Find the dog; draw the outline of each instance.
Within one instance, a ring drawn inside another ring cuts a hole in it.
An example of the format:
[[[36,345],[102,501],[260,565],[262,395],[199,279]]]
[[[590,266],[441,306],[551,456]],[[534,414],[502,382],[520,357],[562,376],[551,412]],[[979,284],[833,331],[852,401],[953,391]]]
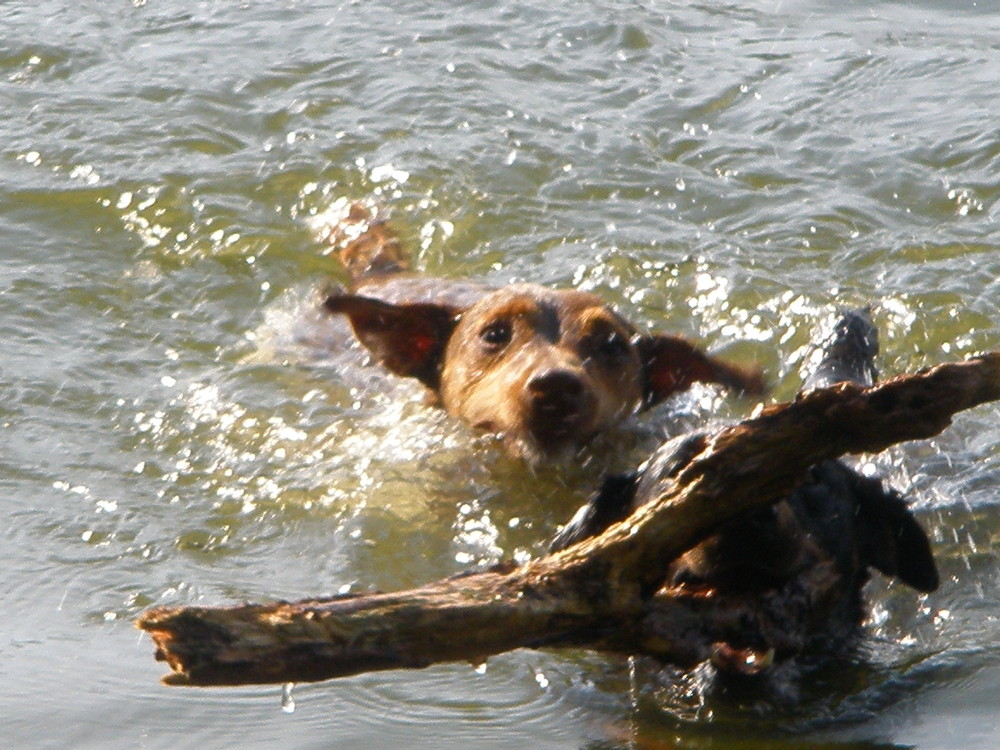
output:
[[[764,392],[763,377],[758,369],[741,367],[706,354],[685,338],[661,333],[643,334],[594,294],[525,283],[496,288],[473,282],[433,278],[411,272],[407,255],[389,226],[359,203],[349,204],[340,219],[327,224],[323,236],[350,276],[350,289],[329,288],[321,305],[328,313],[346,315],[358,339],[380,363],[396,374],[416,378],[428,389],[433,401],[474,428],[499,435],[510,454],[534,463],[568,458],[596,434],[698,382],[718,384],[748,395]]]
[[[866,615],[862,592],[873,568],[923,593],[937,589],[940,580],[928,538],[901,495],[876,477],[866,477],[843,460],[831,460],[812,467],[803,484],[779,503],[736,519],[672,563],[666,586],[676,594],[698,600],[712,597],[729,609],[737,628],[715,634],[710,660],[720,674],[750,678],[766,672],[776,658],[819,645],[828,651],[850,642]],[[664,444],[637,473],[609,477],[601,488],[551,542],[552,551],[560,550],[599,533],[660,494],[663,488],[703,447],[703,434],[682,435]],[[824,350],[823,358],[803,389],[827,387],[846,380],[870,387],[876,380],[877,333],[866,310],[844,312]],[[833,574],[837,583],[820,601],[810,592],[811,581]]]

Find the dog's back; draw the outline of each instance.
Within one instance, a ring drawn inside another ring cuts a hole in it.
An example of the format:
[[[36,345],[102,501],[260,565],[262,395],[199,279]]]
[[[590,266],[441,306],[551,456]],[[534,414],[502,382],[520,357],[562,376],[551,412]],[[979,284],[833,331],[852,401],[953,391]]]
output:
[[[803,566],[818,558],[830,561],[842,577],[858,623],[862,615],[860,592],[871,566],[921,591],[932,591],[939,583],[927,537],[909,511],[901,495],[876,478],[865,477],[841,459],[813,466],[805,482],[782,502],[735,521],[677,562],[674,582],[704,586],[721,591],[742,591],[775,587],[801,571]],[[830,387],[843,381],[868,387],[874,384],[877,372],[873,361],[878,351],[877,332],[866,310],[845,311],[824,347],[822,360],[803,388]]]
[[[872,567],[925,593],[938,587],[938,575],[927,536],[909,510],[902,496],[877,478],[864,476],[844,461],[828,461],[812,467],[806,480],[784,500],[731,522],[673,563],[667,585],[690,595],[724,597],[736,607],[751,607],[809,580],[809,573],[824,566],[838,576],[837,596],[823,602],[818,632],[830,647],[853,635],[865,614],[861,593]],[[598,533],[660,494],[661,488],[702,448],[701,434],[678,437],[662,446],[638,473],[607,479],[603,487],[558,535],[551,546],[557,550]],[[846,312],[824,349],[825,355],[807,387],[826,387],[845,380],[871,386],[878,336],[866,311]],[[748,631],[728,633],[719,643],[717,666],[724,671],[741,672],[768,648],[757,633]]]

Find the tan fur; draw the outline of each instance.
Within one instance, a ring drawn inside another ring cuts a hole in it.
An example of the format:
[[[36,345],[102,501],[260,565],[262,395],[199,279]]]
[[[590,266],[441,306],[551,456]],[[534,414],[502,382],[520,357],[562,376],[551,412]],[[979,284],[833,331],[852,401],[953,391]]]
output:
[[[352,292],[333,292],[323,303],[328,312],[347,314],[360,341],[391,371],[422,380],[446,410],[477,428],[501,435],[511,453],[530,461],[566,457],[596,434],[697,381],[719,383],[745,392],[760,393],[764,386],[757,370],[746,370],[710,357],[683,338],[664,334],[643,335],[595,295],[573,290],[555,290],[533,284],[519,284],[499,289],[403,273],[406,263],[399,244],[384,222],[375,222],[366,209],[354,204],[340,226],[327,234],[340,245],[339,254],[352,279]]]
[[[361,204],[354,202],[334,216],[332,222],[319,228],[323,238],[336,250],[341,261],[355,282],[364,279],[372,279],[404,271],[409,267],[407,256],[395,234],[388,228],[385,221],[375,216]]]
[[[494,292],[464,312],[449,340],[439,387],[444,408],[480,429],[503,435],[511,452],[530,459],[538,452],[550,456],[566,454],[598,432],[604,431],[638,409],[643,399],[641,358],[633,342],[635,331],[593,295],[575,291],[551,290],[525,283]],[[510,341],[502,345],[485,343],[484,332],[492,329],[509,329]]]

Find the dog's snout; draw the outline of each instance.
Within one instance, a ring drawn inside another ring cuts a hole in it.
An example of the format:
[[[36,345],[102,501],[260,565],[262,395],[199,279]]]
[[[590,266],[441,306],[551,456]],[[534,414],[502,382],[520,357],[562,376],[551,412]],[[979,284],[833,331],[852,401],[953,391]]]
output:
[[[545,402],[570,402],[577,401],[584,395],[584,384],[581,378],[575,373],[565,370],[548,370],[532,377],[526,385],[533,400]]]

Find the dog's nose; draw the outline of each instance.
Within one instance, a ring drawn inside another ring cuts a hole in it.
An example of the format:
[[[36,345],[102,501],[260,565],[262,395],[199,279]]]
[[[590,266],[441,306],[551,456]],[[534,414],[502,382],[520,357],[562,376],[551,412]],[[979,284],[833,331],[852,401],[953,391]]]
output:
[[[527,389],[532,399],[539,403],[566,404],[573,404],[580,400],[584,392],[584,383],[578,375],[566,370],[549,370],[533,376],[527,383]]]
[[[526,411],[523,415],[525,432],[544,454],[555,455],[581,441],[592,431],[593,397],[585,380],[578,374],[566,368],[551,368],[538,371],[527,382],[524,390]]]

